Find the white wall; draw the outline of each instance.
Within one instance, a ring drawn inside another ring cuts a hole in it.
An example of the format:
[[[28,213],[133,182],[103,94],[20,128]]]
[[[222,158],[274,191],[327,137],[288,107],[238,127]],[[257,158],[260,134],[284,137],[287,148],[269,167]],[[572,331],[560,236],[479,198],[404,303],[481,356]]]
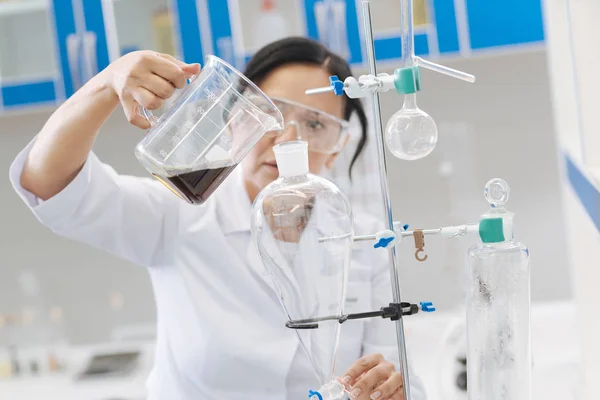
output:
[[[508,205],[517,215],[517,237],[531,247],[533,262],[533,300],[565,299],[570,296],[570,282],[564,245],[562,211],[545,51],[451,62],[450,66],[476,73],[479,81],[473,86],[424,71],[424,91],[419,97],[420,106],[434,117],[440,128],[440,149],[425,160],[408,163],[390,158],[389,170],[395,215],[415,227],[431,227],[442,223],[474,222],[487,207],[482,194],[483,187],[488,179],[499,176],[510,182],[513,194]],[[0,180],[0,219],[4,228],[0,233],[0,313],[20,309],[23,300],[16,283],[19,270],[32,269],[40,274],[48,304],[61,304],[67,312],[69,337],[76,342],[101,341],[117,325],[154,321],[154,308],[151,289],[144,270],[90,248],[55,236],[36,221],[8,186],[7,171],[11,160],[42,126],[49,113],[38,113],[0,118],[0,170],[5,171]],[[410,242],[404,243],[401,256],[403,297],[411,301],[433,300],[441,310],[457,307],[462,297],[460,278],[465,250],[471,242],[463,239],[451,243],[429,238],[426,248],[430,258],[427,263],[417,264]],[[133,155],[133,148],[142,133],[128,126],[119,112],[109,122],[94,146],[100,157],[122,173],[145,174]],[[383,98],[385,120],[401,107],[400,98],[388,93]],[[121,291],[125,297],[125,308],[119,312],[110,311],[108,298],[111,291]],[[442,158],[453,160],[456,173],[453,177],[443,179],[438,172]]]
[[[567,0],[546,0],[544,4],[548,42],[548,57],[552,74],[553,100],[557,125],[557,135],[561,153],[569,156],[580,172],[600,193],[600,144],[597,94],[600,89],[600,49],[594,41],[600,32],[597,22],[600,17],[600,3],[594,0],[571,1]],[[583,206],[581,195],[589,203],[593,203],[589,193],[578,194],[572,187],[567,174],[563,174],[562,186],[567,224],[569,262],[572,266],[574,289],[579,315],[576,330],[582,343],[585,369],[585,398],[591,400],[600,398],[600,383],[597,378],[600,371],[600,346],[597,341],[600,334],[600,321],[596,316],[600,301],[598,286],[600,279],[600,233]]]

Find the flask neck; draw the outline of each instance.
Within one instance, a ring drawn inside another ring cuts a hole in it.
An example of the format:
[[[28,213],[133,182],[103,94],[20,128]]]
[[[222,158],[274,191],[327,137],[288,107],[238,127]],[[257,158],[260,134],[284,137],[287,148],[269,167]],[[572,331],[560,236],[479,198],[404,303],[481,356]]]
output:
[[[479,232],[481,240],[485,244],[495,244],[514,241],[513,224],[514,214],[503,208],[491,208],[488,212],[482,215],[479,224]]]
[[[278,144],[273,148],[279,172],[279,176],[283,178],[287,178],[307,175],[309,172],[308,153],[307,142],[303,141],[291,141]]]
[[[413,94],[409,94],[405,95],[403,106],[404,109],[418,109],[416,97],[416,93],[411,93]]]
[[[490,243],[483,242],[482,245],[484,248],[491,249],[508,249],[516,246],[518,243],[512,238],[513,239],[502,241],[504,242],[488,242]]]

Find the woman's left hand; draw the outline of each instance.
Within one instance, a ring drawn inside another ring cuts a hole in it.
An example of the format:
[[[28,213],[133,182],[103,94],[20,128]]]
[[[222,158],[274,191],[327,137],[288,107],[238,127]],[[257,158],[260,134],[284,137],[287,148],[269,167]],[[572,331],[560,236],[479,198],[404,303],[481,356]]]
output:
[[[385,360],[381,354],[371,354],[364,356],[352,365],[344,375],[341,381],[349,391],[351,399],[356,400],[404,400],[403,381],[401,373],[396,371],[394,364]]]

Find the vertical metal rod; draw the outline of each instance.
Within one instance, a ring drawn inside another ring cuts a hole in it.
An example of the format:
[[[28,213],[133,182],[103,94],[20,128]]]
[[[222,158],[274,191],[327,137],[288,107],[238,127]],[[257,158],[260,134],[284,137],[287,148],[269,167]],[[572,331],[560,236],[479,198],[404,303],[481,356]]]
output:
[[[373,96],[373,102],[374,122],[376,133],[378,156],[380,182],[383,200],[383,204],[386,222],[390,230],[394,231],[394,226],[388,186],[386,163],[384,144],[384,135],[382,122],[379,92],[375,92]],[[370,4],[368,0],[364,0],[362,3],[366,47],[369,66],[369,73],[374,76],[377,76],[376,62],[375,56],[372,27]],[[399,359],[400,363],[400,371],[403,376],[405,400],[411,400],[406,348],[403,321],[402,317],[396,323]],[[401,295],[400,290],[398,264],[395,249],[393,246],[390,250],[391,264],[390,270],[392,287],[393,301],[396,303],[401,303]]]

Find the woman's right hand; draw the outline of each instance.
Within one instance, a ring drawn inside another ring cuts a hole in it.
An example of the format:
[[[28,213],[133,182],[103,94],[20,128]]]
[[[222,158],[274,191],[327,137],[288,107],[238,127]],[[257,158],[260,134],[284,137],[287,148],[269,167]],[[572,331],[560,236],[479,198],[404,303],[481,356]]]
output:
[[[128,120],[132,124],[143,129],[148,129],[150,125],[149,121],[138,112],[138,104],[150,110],[158,109],[163,106],[165,100],[172,96],[176,88],[183,88],[186,83],[186,79],[200,72],[200,64],[187,64],[176,59],[172,56],[151,51],[135,51],[120,58],[107,67],[109,84],[119,99]]]

